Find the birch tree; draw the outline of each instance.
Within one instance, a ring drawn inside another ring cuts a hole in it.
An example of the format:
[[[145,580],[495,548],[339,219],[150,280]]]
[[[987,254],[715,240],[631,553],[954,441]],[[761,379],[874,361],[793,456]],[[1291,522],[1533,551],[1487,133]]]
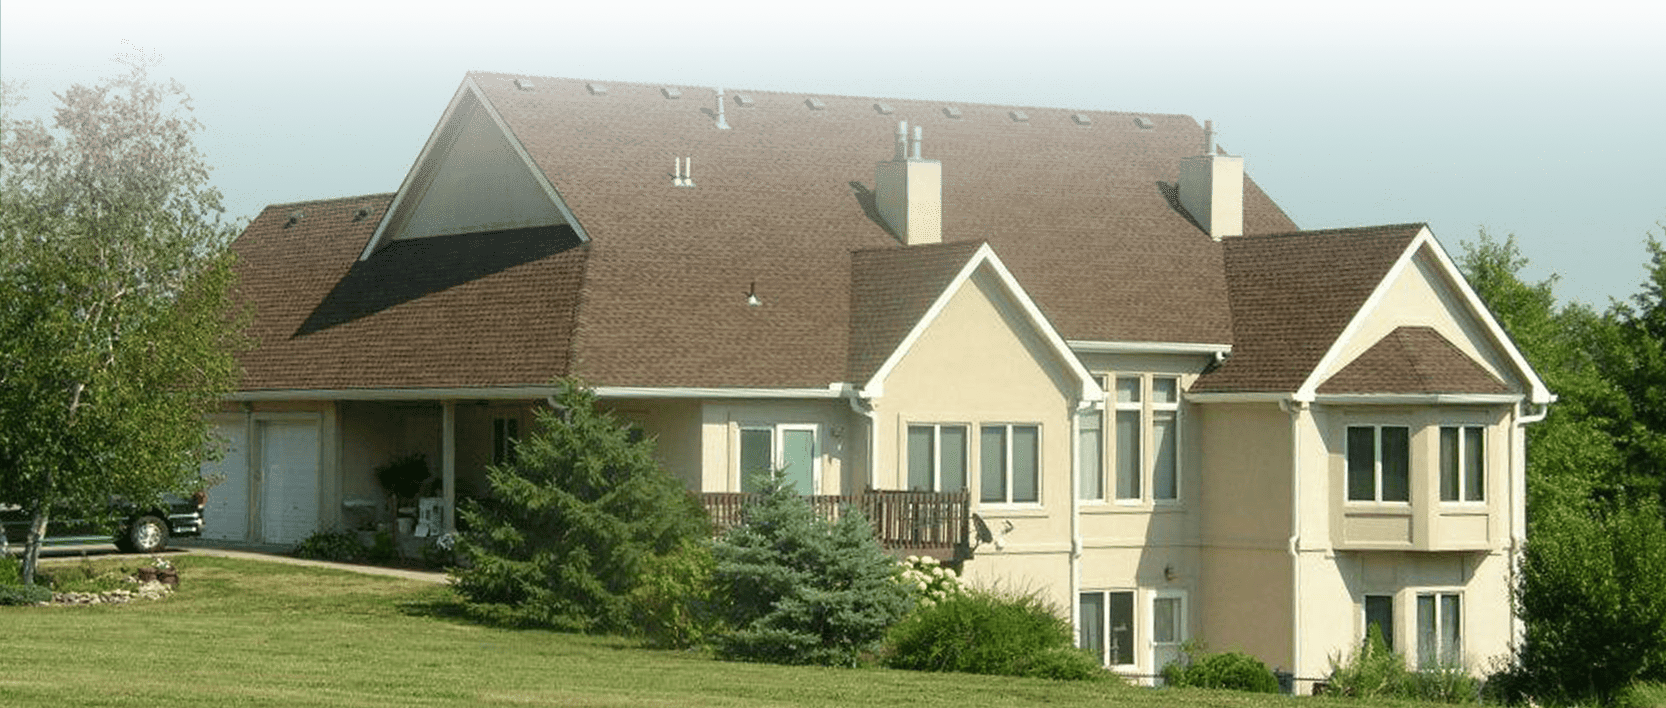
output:
[[[191,116],[191,100],[177,82],[159,83],[148,75],[158,59],[134,51],[116,58],[126,70],[93,86],[75,85],[58,94],[49,120],[16,118],[20,87],[6,85],[0,157],[0,498],[24,507],[33,521],[24,551],[23,580],[32,585],[41,542],[53,514],[101,515],[115,496],[146,504],[171,491],[189,491],[197,482],[196,469],[213,452],[206,418],[237,379],[233,351],[242,343],[228,293],[233,279],[228,248],[236,226],[224,220],[220,194],[209,185],[209,168],[192,140],[203,126]]]

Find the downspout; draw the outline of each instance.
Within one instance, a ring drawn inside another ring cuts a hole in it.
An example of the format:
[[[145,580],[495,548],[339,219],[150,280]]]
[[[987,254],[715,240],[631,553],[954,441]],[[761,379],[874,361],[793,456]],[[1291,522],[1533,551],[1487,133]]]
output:
[[[1080,563],[1083,547],[1083,542],[1080,529],[1080,454],[1080,415],[1084,405],[1091,405],[1085,400],[1066,408],[1071,419],[1070,507],[1070,523],[1071,545],[1069,556],[1069,601],[1071,625],[1080,637]]]
[[[871,403],[864,405],[859,390],[855,386],[846,387],[847,395],[846,399],[852,411],[867,419],[867,433],[868,451],[866,468],[867,476],[866,489],[876,489],[876,471],[878,446],[877,439],[877,419]]]
[[[1290,414],[1291,474],[1291,530],[1286,544],[1291,564],[1291,656],[1292,690],[1296,695],[1300,695],[1296,679],[1301,674],[1302,602],[1302,591],[1300,561],[1301,515],[1301,498],[1300,494],[1302,449],[1300,443],[1300,421],[1302,412],[1308,409],[1307,401],[1296,401],[1293,397],[1279,400],[1280,408]]]
[[[1511,426],[1511,446],[1510,469],[1507,475],[1510,524],[1509,535],[1509,573],[1513,584],[1519,577],[1519,565],[1524,546],[1526,529],[1525,506],[1525,475],[1526,469],[1525,426],[1545,420],[1548,413],[1548,403],[1540,404],[1537,413],[1523,415],[1527,405],[1525,401],[1518,401],[1515,406],[1515,424]],[[1510,612],[1512,639],[1518,643],[1523,640],[1526,626],[1513,607]],[[1518,475],[1521,481],[1518,490]]]

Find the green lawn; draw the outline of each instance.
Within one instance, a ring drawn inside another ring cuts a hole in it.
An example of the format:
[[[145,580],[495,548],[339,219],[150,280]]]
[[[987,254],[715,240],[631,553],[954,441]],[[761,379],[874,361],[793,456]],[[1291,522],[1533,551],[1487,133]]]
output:
[[[418,582],[262,562],[190,556],[179,559],[182,591],[163,601],[113,606],[0,608],[0,703],[4,706],[298,705],[303,706],[555,705],[564,706],[940,706],[947,708],[1047,705],[1322,706],[1409,705],[1251,695],[1225,692],[1138,689],[1109,683],[1079,684],[953,674],[927,674],[875,669],[842,670],[724,663],[694,653],[644,650],[627,640],[487,628],[444,616],[451,597],[445,588]]]

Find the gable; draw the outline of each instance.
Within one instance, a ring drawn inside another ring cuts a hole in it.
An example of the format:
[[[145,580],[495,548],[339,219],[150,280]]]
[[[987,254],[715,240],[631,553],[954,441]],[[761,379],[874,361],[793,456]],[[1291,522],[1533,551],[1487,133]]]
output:
[[[572,226],[581,239],[585,238],[556,192],[483,100],[473,83],[465,80],[421,154],[361,258],[366,258],[379,247],[393,241],[540,227]]]
[[[1536,385],[1542,387],[1490,319],[1490,315],[1479,308],[1427,229],[1423,229],[1396,267],[1391,270],[1313,372],[1304,390],[1317,391],[1317,383],[1334,379],[1385,341],[1408,342],[1403,329],[1428,330],[1464,359],[1512,393],[1530,393]],[[1483,384],[1472,374],[1460,374],[1458,368],[1447,368],[1447,374],[1476,387]],[[1429,357],[1437,357],[1437,349],[1426,336],[1418,335],[1418,346]],[[1383,351],[1378,349],[1366,363],[1374,366],[1382,364]],[[1438,356],[1456,367],[1449,357]]]

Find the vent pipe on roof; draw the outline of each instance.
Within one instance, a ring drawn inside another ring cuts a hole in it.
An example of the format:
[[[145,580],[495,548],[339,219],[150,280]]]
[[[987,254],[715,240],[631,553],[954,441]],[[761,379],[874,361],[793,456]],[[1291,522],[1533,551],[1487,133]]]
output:
[[[940,161],[923,159],[922,155],[923,129],[916,124],[911,149],[908,143],[907,122],[898,123],[894,159],[877,164],[876,173],[875,197],[877,209],[892,233],[906,246],[941,242],[942,167]]]
[[[724,90],[719,86],[716,90],[717,115],[716,116],[716,128],[720,130],[729,130],[730,126],[726,123],[724,101]]]
[[[674,159],[674,171],[672,185],[676,187],[696,187],[691,175],[691,169],[692,157],[683,158],[679,157]]]
[[[1204,122],[1204,154],[1182,159],[1179,183],[1179,201],[1188,214],[1215,240],[1243,234],[1243,158],[1215,154],[1214,145],[1215,134],[1211,120]]]

